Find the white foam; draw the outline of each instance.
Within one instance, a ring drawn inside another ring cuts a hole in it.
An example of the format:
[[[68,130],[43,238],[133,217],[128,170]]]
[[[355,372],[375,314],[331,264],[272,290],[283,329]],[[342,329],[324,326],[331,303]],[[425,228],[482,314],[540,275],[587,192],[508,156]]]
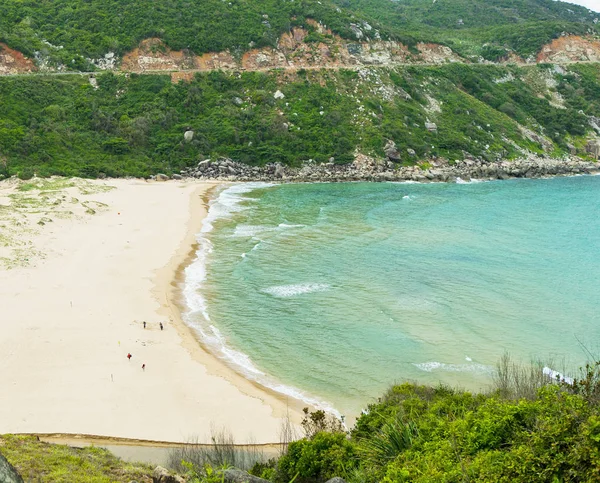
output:
[[[332,287],[330,285],[321,283],[305,283],[301,284],[297,284],[274,286],[264,289],[263,292],[276,297],[290,297],[309,293],[325,291]]]
[[[406,195],[401,199],[407,200],[411,200],[414,198],[408,195]]]
[[[253,238],[262,233],[273,230],[273,228],[268,226],[260,225],[247,225],[241,224],[237,225],[232,236],[232,237],[249,238]]]
[[[465,356],[465,360],[469,362],[472,362],[472,358],[468,357],[470,356]]]
[[[572,377],[566,376],[561,373],[550,368],[546,366],[543,369],[543,374],[547,376],[555,381],[557,380],[561,382],[564,382],[570,385],[574,384],[574,380]]]
[[[282,223],[277,226],[280,228],[286,229],[287,228],[302,228],[306,226],[307,225],[299,224],[290,224]]]
[[[212,251],[213,247],[206,235],[213,229],[215,221],[247,208],[243,203],[251,198],[242,196],[256,189],[269,187],[274,185],[267,183],[246,183],[232,186],[222,191],[215,199],[210,202],[207,215],[204,219],[201,230],[197,237],[198,247],[195,260],[184,270],[185,280],[182,292],[185,302],[189,310],[183,316],[184,321],[198,333],[201,339],[211,352],[225,361],[246,377],[270,389],[285,395],[301,400],[317,409],[321,409],[341,419],[341,414],[330,404],[305,393],[299,389],[281,384],[256,367],[249,356],[230,347],[227,343],[226,339],[216,327],[210,323],[210,318],[206,301],[202,294],[202,290],[207,274],[206,267],[207,259]],[[251,251],[257,249],[262,242],[258,242]],[[293,226],[283,226],[284,229]]]
[[[483,374],[491,374],[494,370],[492,367],[477,363],[465,364],[448,364],[435,361],[430,362],[420,363],[413,363],[414,366],[423,371],[428,372],[440,371],[451,372],[469,372]]]

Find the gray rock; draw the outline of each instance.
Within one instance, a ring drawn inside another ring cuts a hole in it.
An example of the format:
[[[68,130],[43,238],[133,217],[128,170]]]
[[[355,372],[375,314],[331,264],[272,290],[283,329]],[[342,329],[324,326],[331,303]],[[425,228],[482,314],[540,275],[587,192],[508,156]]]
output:
[[[425,127],[428,131],[433,132],[437,132],[437,125],[434,123],[426,122],[425,125]]]
[[[600,157],[600,141],[598,140],[594,140],[587,143],[586,148],[586,152],[587,152],[592,155],[595,159],[599,159]]]
[[[173,180],[181,180],[183,177],[179,174],[173,174],[172,177]]]
[[[285,172],[284,167],[280,164],[278,163],[275,168],[274,175],[277,178],[281,178],[284,176]]]
[[[276,99],[281,99],[285,98],[285,95],[279,90],[277,90],[274,94],[273,98],[274,97]]]
[[[568,148],[571,155],[576,155],[577,153],[577,149],[574,145],[570,144],[567,144],[567,148]]]
[[[2,454],[0,454],[0,483],[23,483],[23,480],[12,465],[10,464]]]
[[[239,106],[241,106],[243,104],[243,100],[239,97],[234,97],[233,99],[233,103]]]
[[[335,477],[325,482],[328,483],[346,483],[345,480],[340,477]]]
[[[401,160],[401,156],[396,147],[396,145],[394,141],[390,140],[389,139],[384,147],[384,151],[388,159],[394,162],[397,162]]]
[[[156,174],[154,178],[157,181],[165,181],[169,180],[169,177],[167,175],[160,173],[158,174]]]
[[[189,143],[190,142],[193,140],[194,136],[194,131],[190,130],[189,130],[184,133],[184,140]]]
[[[408,148],[407,151],[408,154],[413,157],[417,155],[416,154],[415,150],[414,150],[410,148]]]
[[[223,479],[225,483],[269,483],[268,480],[263,479],[249,474],[243,471],[235,469],[228,469],[223,472]]]
[[[153,483],[185,483],[185,480],[181,477],[177,475],[172,475],[168,470],[161,466],[157,466],[154,470],[153,475]]]

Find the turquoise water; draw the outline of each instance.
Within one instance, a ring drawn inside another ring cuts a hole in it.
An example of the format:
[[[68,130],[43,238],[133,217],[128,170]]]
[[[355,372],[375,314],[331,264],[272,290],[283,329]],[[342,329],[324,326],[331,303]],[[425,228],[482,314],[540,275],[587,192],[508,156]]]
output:
[[[412,380],[428,383],[444,382],[474,389],[488,385],[494,365],[505,350],[524,361],[539,357],[577,366],[587,359],[582,345],[597,354],[600,335],[600,177],[575,177],[537,180],[517,180],[462,184],[330,184],[238,185],[221,192],[213,202],[202,233],[198,258],[186,271],[185,297],[191,310],[186,320],[199,331],[207,346],[247,376],[281,392],[330,405],[344,414],[355,414],[394,382]]]

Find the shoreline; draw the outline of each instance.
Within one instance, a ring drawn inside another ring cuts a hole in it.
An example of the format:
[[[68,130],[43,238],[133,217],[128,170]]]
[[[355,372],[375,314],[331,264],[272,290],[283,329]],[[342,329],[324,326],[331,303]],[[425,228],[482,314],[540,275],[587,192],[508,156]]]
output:
[[[182,346],[191,354],[194,359],[205,367],[210,374],[222,377],[242,391],[246,395],[260,399],[266,404],[272,408],[274,416],[278,418],[289,418],[292,423],[298,425],[301,421],[302,408],[310,405],[304,402],[278,392],[246,377],[238,372],[226,362],[212,352],[193,328],[184,321],[183,315],[188,308],[183,299],[182,289],[185,282],[185,270],[196,258],[199,245],[197,239],[208,211],[210,201],[214,200],[216,192],[222,186],[232,186],[228,183],[216,182],[209,189],[201,193],[202,201],[202,209],[193,202],[198,193],[199,189],[190,196],[190,219],[185,237],[176,253],[172,257],[169,263],[157,272],[155,281],[154,296],[158,299],[163,296],[167,306],[167,313],[177,329],[182,340]],[[267,442],[266,445],[277,444],[274,442]]]
[[[307,405],[275,394],[241,376],[204,348],[192,329],[181,320],[179,294],[182,271],[195,254],[195,238],[206,212],[206,202],[218,183],[186,182],[154,183],[136,179],[83,180],[76,178],[37,178],[24,182],[13,179],[0,183],[0,212],[9,244],[0,250],[0,294],[5,302],[0,328],[4,335],[0,343],[4,371],[0,375],[0,384],[7,389],[0,394],[0,433],[27,434],[84,434],[104,437],[180,443],[188,441],[210,442],[210,434],[221,429],[230,431],[237,443],[277,443],[278,433],[288,416],[294,425],[301,421],[300,409]],[[133,362],[126,359],[127,352],[133,353]],[[158,330],[159,320],[166,330]]]
[[[431,161],[423,165],[402,166],[389,160],[382,160],[357,153],[353,162],[346,164],[337,164],[333,162],[317,164],[311,160],[300,167],[292,167],[272,163],[261,167],[246,165],[224,157],[214,160],[207,159],[200,162],[195,166],[182,171],[177,177],[190,178],[209,181],[246,182],[254,181],[288,183],[323,182],[415,182],[425,183],[446,182],[468,182],[472,180],[504,180],[516,178],[536,178],[568,176],[600,173],[600,163],[585,160],[575,156],[563,158],[553,158],[530,155],[510,161],[505,160],[489,162],[479,158],[470,158],[450,164],[447,160],[440,159]]]

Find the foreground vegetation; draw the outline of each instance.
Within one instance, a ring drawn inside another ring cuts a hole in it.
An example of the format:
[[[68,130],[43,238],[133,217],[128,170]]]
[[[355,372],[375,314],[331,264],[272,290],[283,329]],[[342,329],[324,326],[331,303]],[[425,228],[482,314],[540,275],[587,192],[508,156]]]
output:
[[[224,477],[224,470],[235,466],[251,469],[249,473],[275,483],[320,483],[334,477],[341,477],[349,483],[392,482],[504,482],[520,481],[549,483],[596,481],[600,480],[600,364],[587,366],[580,377],[570,384],[550,379],[543,374],[541,363],[526,366],[514,363],[506,355],[498,366],[493,389],[488,393],[476,394],[443,386],[433,387],[406,383],[392,387],[384,396],[367,408],[350,431],[322,411],[306,412],[303,423],[304,437],[295,440],[289,426],[282,428],[281,455],[267,461],[257,448],[245,450],[235,449],[232,436],[224,431],[213,437],[213,447],[188,447],[172,452],[172,463],[189,483],[216,483],[230,480]],[[28,481],[51,482],[112,482],[151,481],[151,468],[145,465],[124,463],[104,450],[93,448],[79,449],[41,443],[34,436],[0,436],[0,450]]]
[[[73,448],[68,446],[43,443],[34,436],[25,436],[5,435],[0,437],[0,451],[15,468],[26,482],[79,483],[128,483],[136,479],[139,483],[152,481],[152,470],[150,466],[141,464],[132,464],[124,462],[106,450],[92,447],[86,448]]]
[[[571,385],[548,379],[542,372],[542,365],[522,366],[505,357],[499,365],[494,390],[488,394],[475,394],[446,387],[433,387],[405,384],[392,387],[378,402],[370,405],[348,435],[321,413],[307,414],[304,424],[307,437],[291,443],[281,458],[254,467],[252,473],[277,483],[299,482],[304,483],[323,482],[335,476],[342,477],[349,482],[489,482],[516,481],[539,482],[596,481],[600,480],[600,390],[598,365],[587,367],[582,376]],[[206,475],[198,480],[212,481]]]
[[[210,72],[196,75],[192,81],[173,84],[168,75],[118,75],[107,73],[96,76],[97,88],[91,85],[87,76],[39,76],[19,78],[0,78],[0,176],[18,175],[23,178],[53,175],[92,177],[103,176],[147,176],[159,172],[174,173],[207,157],[225,156],[253,165],[277,162],[295,165],[310,159],[323,162],[334,156],[336,163],[349,163],[357,151],[382,157],[386,140],[394,139],[404,164],[441,157],[451,161],[477,155],[489,160],[514,158],[528,152],[559,156],[568,152],[570,142],[584,155],[585,136],[592,131],[589,120],[600,116],[600,66],[596,64],[573,65],[566,69],[545,65],[526,67],[486,65],[472,66],[455,64],[437,67],[418,66],[389,69],[247,73]],[[193,141],[184,142],[184,131],[194,130]],[[278,89],[286,97],[274,98]]]
[[[397,2],[386,0],[252,0],[205,0],[198,2],[183,0],[126,2],[122,0],[70,0],[42,1],[4,0],[0,5],[0,40],[36,59],[43,65],[86,71],[95,68],[89,60],[100,58],[110,52],[121,55],[132,49],[144,38],[160,37],[173,49],[187,49],[197,54],[229,49],[236,57],[253,47],[276,46],[279,36],[295,25],[307,26],[304,19],[315,19],[348,40],[383,38],[400,40],[412,47],[419,41],[444,43],[463,55],[496,60],[513,51],[525,57],[536,54],[544,44],[566,32],[578,34],[597,33],[596,14],[582,7],[552,0],[417,0]]]

